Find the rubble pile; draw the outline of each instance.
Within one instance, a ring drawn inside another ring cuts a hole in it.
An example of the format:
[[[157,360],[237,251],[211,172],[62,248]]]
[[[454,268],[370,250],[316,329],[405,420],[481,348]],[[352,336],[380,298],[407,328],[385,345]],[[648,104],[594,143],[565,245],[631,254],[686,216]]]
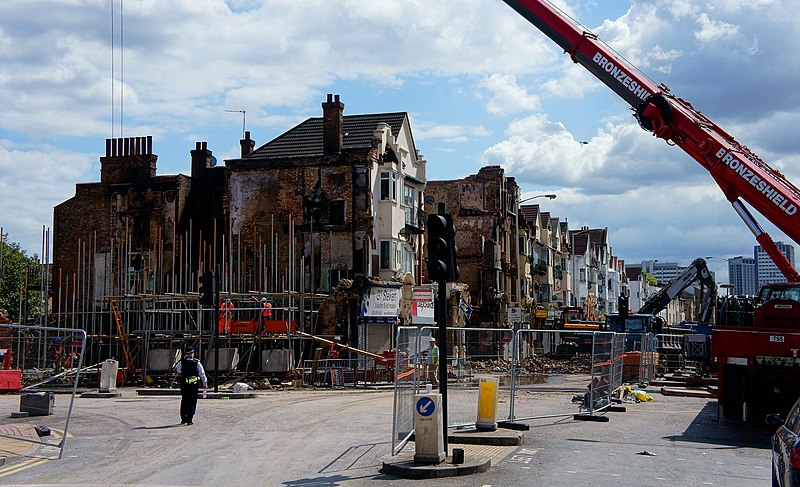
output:
[[[554,358],[538,355],[526,358],[523,363],[520,373],[540,374],[588,374],[591,370],[591,361],[589,355],[579,355],[568,358]],[[468,361],[466,367],[469,372],[473,374],[498,373],[510,373],[511,369],[511,362],[506,360],[496,359],[473,361]]]

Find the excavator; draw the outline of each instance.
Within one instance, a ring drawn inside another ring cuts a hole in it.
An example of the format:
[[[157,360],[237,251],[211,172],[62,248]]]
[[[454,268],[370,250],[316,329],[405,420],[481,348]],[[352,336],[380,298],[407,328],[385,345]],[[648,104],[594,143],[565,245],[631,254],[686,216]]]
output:
[[[563,49],[573,62],[581,65],[630,105],[640,126],[670,145],[680,148],[708,171],[747,227],[784,276],[787,283],[762,289],[754,311],[753,323],[748,326],[715,326],[712,333],[712,359],[718,367],[718,404],[726,418],[738,417],[746,421],[763,413],[777,413],[784,416],[800,393],[800,292],[800,275],[747,208],[747,203],[795,242],[800,244],[800,189],[688,102],[672,94],[666,85],[655,83],[605,44],[594,34],[546,0],[502,0]]]

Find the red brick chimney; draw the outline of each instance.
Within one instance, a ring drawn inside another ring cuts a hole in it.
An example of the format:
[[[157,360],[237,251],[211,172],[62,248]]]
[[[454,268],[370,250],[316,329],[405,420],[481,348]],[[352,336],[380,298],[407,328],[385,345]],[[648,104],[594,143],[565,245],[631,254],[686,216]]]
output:
[[[255,141],[250,138],[250,131],[245,131],[245,138],[240,140],[241,153],[241,157],[243,158],[253,152],[255,145]]]
[[[344,104],[340,102],[339,95],[327,94],[327,101],[322,104],[323,112],[323,155],[329,155],[340,154],[343,144],[343,133],[342,129]]]

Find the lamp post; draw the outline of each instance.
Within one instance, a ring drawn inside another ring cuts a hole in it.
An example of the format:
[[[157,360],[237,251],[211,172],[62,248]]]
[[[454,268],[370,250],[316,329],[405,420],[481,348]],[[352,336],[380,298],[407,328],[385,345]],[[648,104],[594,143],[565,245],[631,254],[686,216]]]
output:
[[[556,198],[557,194],[539,194],[517,201],[515,216],[516,216],[515,221],[516,247],[517,253],[517,291],[516,295],[517,303],[521,308],[521,295],[522,281],[520,265],[520,257],[521,253],[519,245],[520,241],[519,236],[519,221],[520,205],[524,202],[538,198],[546,198],[551,200]]]
[[[732,285],[731,284],[731,259],[723,257],[718,257],[715,255],[707,255],[706,260],[716,259],[720,260],[724,260],[727,265],[728,263],[728,284],[720,284],[719,288],[720,287],[728,290],[728,295],[732,294],[731,293],[731,289],[737,287]]]

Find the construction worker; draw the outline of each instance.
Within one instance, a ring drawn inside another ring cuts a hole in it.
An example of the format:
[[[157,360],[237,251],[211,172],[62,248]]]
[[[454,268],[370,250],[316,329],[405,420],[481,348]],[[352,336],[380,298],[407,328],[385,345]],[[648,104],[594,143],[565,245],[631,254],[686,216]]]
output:
[[[219,333],[221,334],[230,332],[230,327],[234,306],[230,298],[226,298],[225,300],[220,303],[219,328]]]
[[[181,394],[181,403],[180,408],[181,424],[192,425],[192,420],[196,410],[199,389],[202,384],[204,398],[207,393],[207,378],[203,367],[199,360],[194,357],[194,349],[190,346],[183,351],[183,357],[178,363],[176,369],[179,379]]]
[[[430,381],[432,385],[438,385],[439,350],[435,338],[431,336],[429,339],[430,345],[427,352],[426,363],[426,380]]]
[[[261,298],[261,331],[262,333],[266,331],[266,321],[270,319],[272,315],[272,306],[270,302],[265,298]]]

